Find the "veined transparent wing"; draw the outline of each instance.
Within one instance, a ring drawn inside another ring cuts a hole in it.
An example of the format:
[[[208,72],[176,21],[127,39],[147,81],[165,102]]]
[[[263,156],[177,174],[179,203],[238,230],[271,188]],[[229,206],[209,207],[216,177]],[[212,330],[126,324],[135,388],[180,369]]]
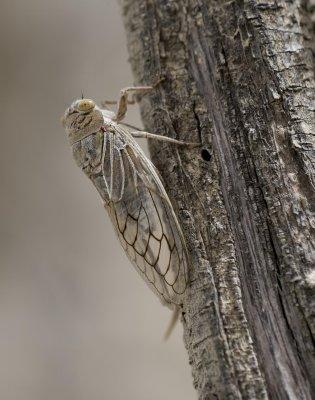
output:
[[[104,131],[103,160],[103,174],[110,200],[106,206],[121,243],[129,258],[133,264],[152,290],[158,295],[163,302],[170,306],[174,304],[180,305],[188,282],[188,256],[183,234],[170,201],[155,168],[129,133],[127,129],[115,123],[114,133]]]

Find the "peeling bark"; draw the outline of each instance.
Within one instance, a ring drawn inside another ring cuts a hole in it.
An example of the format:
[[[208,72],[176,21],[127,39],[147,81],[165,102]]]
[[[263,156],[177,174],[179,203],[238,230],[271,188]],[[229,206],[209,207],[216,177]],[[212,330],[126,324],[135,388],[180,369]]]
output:
[[[149,143],[153,161],[160,171],[184,230],[193,263],[190,273],[191,284],[186,294],[183,311],[184,338],[192,369],[194,384],[201,399],[315,399],[314,316],[314,297],[315,277],[309,273],[314,265],[314,160],[313,111],[314,89],[311,1],[267,0],[219,1],[209,0],[123,0],[122,5],[128,41],[128,47],[136,84],[150,84],[160,81],[155,92],[142,97],[140,104],[146,130],[183,140],[202,142],[201,149],[185,149],[163,144]]]

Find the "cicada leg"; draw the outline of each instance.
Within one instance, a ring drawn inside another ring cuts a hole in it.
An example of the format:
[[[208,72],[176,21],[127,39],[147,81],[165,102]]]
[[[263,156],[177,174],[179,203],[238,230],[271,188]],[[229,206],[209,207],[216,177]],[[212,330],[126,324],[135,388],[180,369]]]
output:
[[[120,101],[114,100],[104,100],[106,101],[101,101],[101,103],[100,103],[102,107],[106,107],[106,105],[118,105],[116,104]],[[132,96],[131,94],[131,99],[129,98],[127,98],[127,105],[132,105],[136,104],[136,99],[134,93]]]
[[[125,117],[127,110],[127,105],[130,104],[134,104],[136,101],[134,96],[138,93],[149,91],[153,89],[153,86],[139,86],[137,87],[129,87],[122,89],[120,93],[120,97],[118,101],[118,106],[115,118],[114,121],[119,122]],[[128,96],[131,92],[133,95],[132,100],[128,99]]]
[[[165,142],[172,143],[178,145],[190,147],[199,147],[201,143],[193,142],[186,142],[178,140],[164,136],[150,133],[149,132],[141,131],[134,131],[130,132],[133,137],[140,138],[152,139]]]
[[[122,121],[126,114],[127,110],[127,105],[131,105],[136,103],[136,95],[139,93],[148,91],[152,90],[158,86],[164,79],[164,77],[160,77],[156,82],[149,86],[134,86],[123,88],[120,92],[120,97],[118,101],[103,101],[100,105],[105,106],[111,104],[118,104],[117,111],[114,120],[118,122]],[[130,93],[131,95],[131,99],[127,98]]]

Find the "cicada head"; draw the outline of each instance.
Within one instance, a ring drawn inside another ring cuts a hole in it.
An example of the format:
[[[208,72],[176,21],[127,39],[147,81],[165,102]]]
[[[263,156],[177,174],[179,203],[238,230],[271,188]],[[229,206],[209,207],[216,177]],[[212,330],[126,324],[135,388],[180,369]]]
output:
[[[62,118],[62,123],[68,134],[71,145],[72,144],[86,137],[90,134],[97,133],[95,132],[99,131],[103,123],[103,118],[102,113],[93,100],[89,99],[80,99],[73,102],[70,107],[66,110],[64,115]]]
[[[76,162],[88,174],[92,171],[94,167],[100,163],[102,147],[102,134],[101,127],[103,126],[104,120],[101,110],[96,105],[94,101],[90,99],[80,99],[73,102],[67,110],[62,118],[62,123],[68,135],[69,140],[73,150],[73,154]]]

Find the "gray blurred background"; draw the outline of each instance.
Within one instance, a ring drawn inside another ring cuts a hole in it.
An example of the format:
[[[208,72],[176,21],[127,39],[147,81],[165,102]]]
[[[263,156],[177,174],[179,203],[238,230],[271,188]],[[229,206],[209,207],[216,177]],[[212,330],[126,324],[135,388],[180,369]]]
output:
[[[179,323],[169,342],[163,343],[162,338],[171,313],[161,305],[130,265],[120,246],[96,192],[74,163],[60,120],[61,115],[70,102],[81,95],[98,100],[117,98],[120,88],[133,83],[130,70],[119,7],[115,0],[9,0],[1,0],[1,55],[1,108],[1,199],[0,324],[0,400],[17,400],[184,399],[195,399],[186,352],[182,340],[182,328]],[[128,121],[133,124],[140,125],[137,108],[130,111]]]

